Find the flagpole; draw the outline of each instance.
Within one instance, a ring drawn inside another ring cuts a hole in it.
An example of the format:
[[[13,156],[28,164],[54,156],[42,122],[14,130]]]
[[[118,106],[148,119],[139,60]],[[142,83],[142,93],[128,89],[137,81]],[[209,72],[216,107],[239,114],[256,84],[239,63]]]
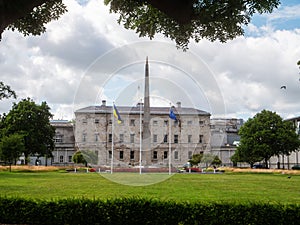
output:
[[[142,171],[142,99],[140,99],[140,145],[139,160],[139,172],[141,175]]]
[[[114,102],[113,100],[112,113],[112,140],[111,153],[112,151],[111,160],[111,175],[113,172],[113,166],[114,150]]]
[[[172,139],[171,134],[171,119],[169,115],[169,175],[171,175],[171,143]],[[171,102],[170,104],[170,111],[171,109]]]

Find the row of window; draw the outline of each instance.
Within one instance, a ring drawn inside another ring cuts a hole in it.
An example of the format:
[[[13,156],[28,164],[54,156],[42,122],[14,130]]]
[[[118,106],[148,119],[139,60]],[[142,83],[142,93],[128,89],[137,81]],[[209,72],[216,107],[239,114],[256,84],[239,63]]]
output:
[[[152,154],[152,159],[157,160],[159,156],[158,155],[158,151],[153,151]],[[130,151],[130,160],[134,160],[136,154],[134,153],[139,153],[136,151]],[[122,160],[123,160],[125,156],[124,151],[119,151],[119,159]],[[161,156],[162,159],[167,159],[168,157],[168,151],[164,151],[162,155]],[[60,155],[59,157],[59,161],[60,163],[64,163],[65,162],[65,158],[64,155]],[[174,159],[177,160],[179,159],[179,155],[178,151],[175,151],[174,154]],[[192,156],[192,152],[190,150],[188,153],[188,157],[190,160]],[[72,162],[72,156],[68,156],[68,162]],[[112,151],[109,151],[109,159],[111,159],[112,155]]]
[[[120,143],[124,143],[124,134],[119,134],[119,138],[117,141]],[[135,134],[130,134],[130,138],[129,143],[135,143]],[[153,134],[152,141],[154,143],[158,143],[158,136],[157,134]],[[173,139],[173,143],[178,143],[179,141],[179,136],[176,134],[175,134]],[[168,143],[169,141],[168,136],[166,133],[163,138],[163,143]],[[188,135],[187,138],[187,143],[193,143],[192,136],[193,135]],[[203,135],[199,135],[198,143],[203,143]],[[108,142],[112,143],[112,134],[109,134],[108,138]],[[86,142],[87,140],[87,136],[84,132],[83,136],[83,140],[81,141]],[[99,135],[97,132],[95,135],[95,141],[99,141]]]
[[[129,126],[135,126],[136,124],[136,120],[134,119],[130,119],[129,122]],[[152,124],[155,126],[159,125],[159,121],[158,120],[154,120],[153,119]],[[164,120],[163,123],[164,126],[167,126],[169,121],[170,120]],[[192,125],[193,123],[193,121],[192,120],[188,120],[187,123],[187,125]],[[95,119],[94,122],[95,124],[99,124],[100,122],[100,120],[99,119]],[[200,120],[199,123],[199,125],[204,125],[205,123],[204,121]],[[82,121],[84,125],[85,124],[87,123],[87,119],[83,119]],[[177,125],[178,124],[178,120],[176,120],[175,122],[174,120],[174,125]],[[109,124],[112,124],[112,120],[109,120]],[[122,124],[124,125],[124,121]],[[181,123],[183,123],[182,120]],[[143,124],[143,121],[142,122]]]
[[[60,155],[59,158],[59,162],[61,163],[65,162],[64,155]],[[67,160],[68,158],[68,162],[72,162],[72,156],[68,156]]]
[[[158,160],[159,158],[159,156],[158,151],[152,151],[152,159],[154,160]],[[124,160],[125,155],[124,151],[119,151],[119,160]],[[164,151],[160,158],[161,159],[168,159],[168,151]],[[135,153],[139,153],[136,151],[130,151],[130,160],[134,160],[135,158]],[[179,153],[178,151],[174,151],[174,159],[177,160],[179,159]],[[193,152],[191,151],[189,151],[188,154],[188,158],[191,159],[192,157]],[[109,159],[111,159],[112,155],[112,151],[109,151]]]
[[[57,143],[62,143],[63,141],[63,135],[62,135],[58,133],[56,133],[54,138],[54,142]]]

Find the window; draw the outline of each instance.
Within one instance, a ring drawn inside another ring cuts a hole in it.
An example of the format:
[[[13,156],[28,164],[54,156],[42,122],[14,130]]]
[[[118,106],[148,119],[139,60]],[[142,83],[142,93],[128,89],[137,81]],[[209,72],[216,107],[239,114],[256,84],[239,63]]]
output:
[[[154,120],[153,123],[153,125],[158,125],[158,121],[156,120]]]
[[[168,134],[164,135],[164,143],[167,143],[168,141],[168,135],[166,135]]]
[[[178,135],[174,135],[174,143],[178,143]]]
[[[189,151],[188,154],[188,159],[192,159],[192,151]]]
[[[134,151],[130,151],[130,159],[133,160],[134,158]]]
[[[199,135],[199,143],[202,143],[203,141],[203,135]]]
[[[112,157],[112,151],[109,151],[109,159],[113,158]]]
[[[95,133],[95,141],[97,142],[99,139],[99,133]]]
[[[153,142],[156,143],[157,143],[157,134],[154,134],[153,137]]]
[[[60,163],[64,162],[64,156],[62,155],[60,155],[59,160]]]
[[[168,120],[164,120],[164,125],[167,126],[168,126]]]
[[[86,133],[83,133],[82,141],[85,142],[86,142]]]
[[[95,119],[94,123],[97,124],[99,124],[99,119]]]
[[[112,124],[112,120],[110,119],[108,122],[108,124]]]
[[[84,124],[86,124],[87,123],[87,119],[83,119],[82,122]]]
[[[132,119],[130,121],[130,126],[135,126],[135,121],[136,120]]]
[[[135,139],[134,141],[135,135],[136,134],[130,134],[130,143],[134,143]]]
[[[109,134],[108,141],[110,144],[112,141],[112,134]]]
[[[124,141],[124,134],[120,134],[119,137],[120,144],[121,143],[125,142]]]
[[[192,125],[192,121],[187,121],[188,126],[189,125]]]
[[[204,121],[200,120],[199,123],[199,125],[204,125]]]
[[[168,151],[164,151],[164,159],[167,159],[168,157]]]
[[[174,159],[177,160],[178,160],[178,151],[175,151],[174,154]]]
[[[124,158],[124,151],[120,151],[119,154],[120,161],[121,160],[125,159]]]
[[[188,135],[188,143],[192,143],[192,135]]]
[[[72,156],[68,156],[68,162],[72,162]]]
[[[153,159],[157,159],[157,151],[153,151]]]
[[[57,143],[62,143],[63,141],[63,135],[61,135],[58,131],[55,135],[54,142]]]

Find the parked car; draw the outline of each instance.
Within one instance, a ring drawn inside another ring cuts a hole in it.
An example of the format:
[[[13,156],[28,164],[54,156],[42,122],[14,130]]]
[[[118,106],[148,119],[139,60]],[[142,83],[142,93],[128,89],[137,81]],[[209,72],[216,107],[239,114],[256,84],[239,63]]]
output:
[[[190,172],[202,172],[202,170],[200,168],[192,167],[190,168],[186,168],[186,170],[185,168],[186,172],[192,171]]]
[[[255,166],[254,164],[252,168],[255,169],[262,169],[266,168],[266,166],[261,164],[256,164]]]
[[[292,166],[292,169],[295,170],[300,170],[300,164]]]

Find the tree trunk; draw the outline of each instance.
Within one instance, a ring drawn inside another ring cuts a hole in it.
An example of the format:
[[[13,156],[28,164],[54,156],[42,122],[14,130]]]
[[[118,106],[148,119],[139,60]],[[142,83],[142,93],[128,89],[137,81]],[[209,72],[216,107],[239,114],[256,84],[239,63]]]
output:
[[[268,170],[269,167],[268,166],[268,159],[265,159],[265,166]]]
[[[24,164],[27,165],[28,165],[28,154],[26,153],[24,153],[24,159],[25,157]]]

